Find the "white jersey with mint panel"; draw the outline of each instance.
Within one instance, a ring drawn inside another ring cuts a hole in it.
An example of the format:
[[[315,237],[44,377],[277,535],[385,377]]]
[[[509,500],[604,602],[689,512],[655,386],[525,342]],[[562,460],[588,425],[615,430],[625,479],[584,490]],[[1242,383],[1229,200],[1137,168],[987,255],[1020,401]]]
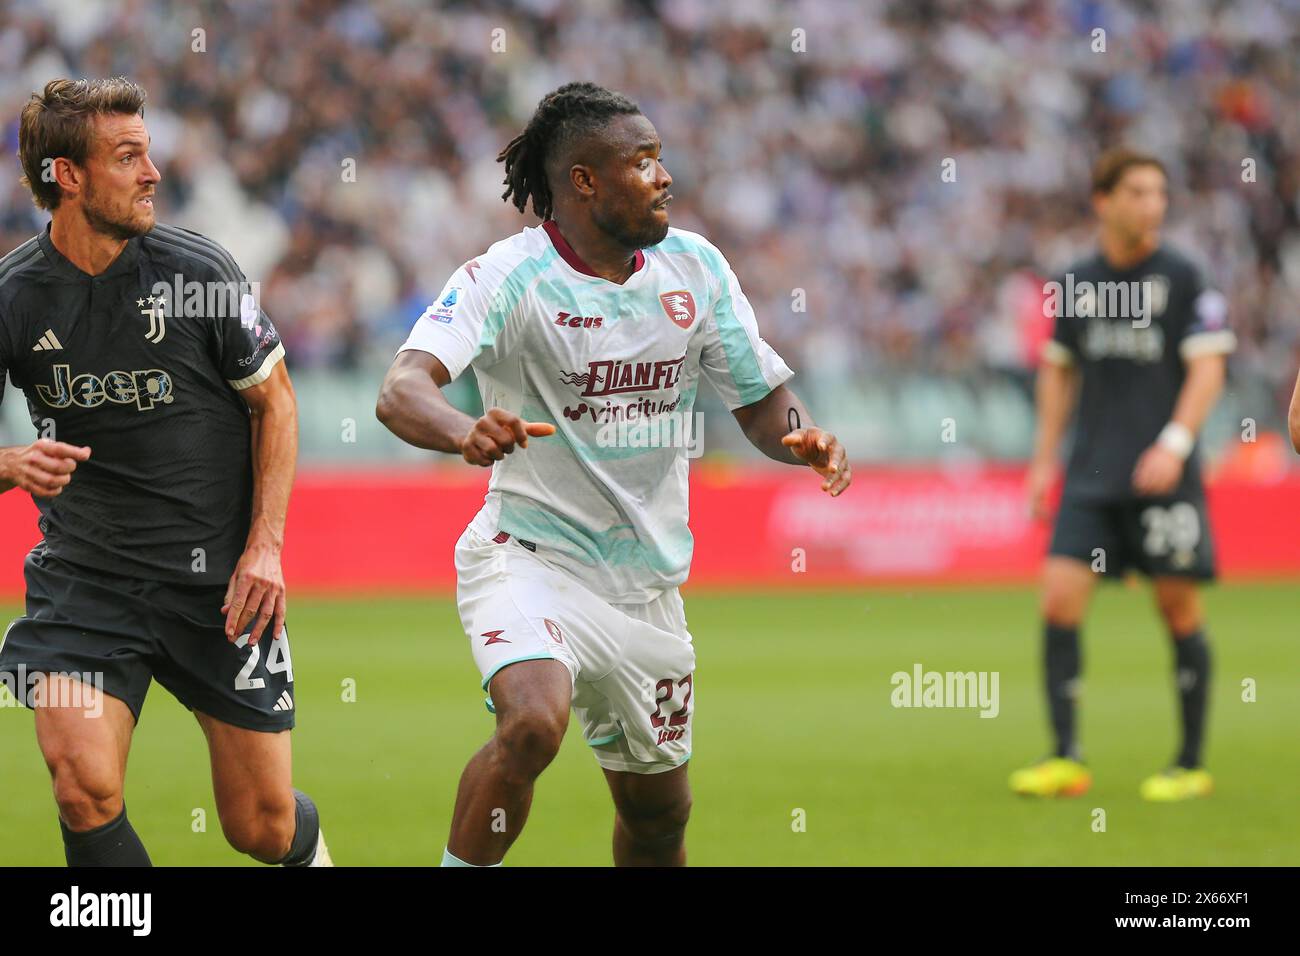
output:
[[[418,320],[404,346],[438,356],[453,378],[472,365],[486,407],[502,407],[529,421],[555,423],[556,435],[535,439],[493,466],[486,503],[470,525],[485,538],[502,531],[537,544],[538,553],[574,572],[594,593],[614,603],[645,603],[686,581],[694,542],[688,526],[688,453],[677,426],[691,421],[700,376],[711,382],[730,410],[758,401],[794,373],[760,337],[754,315],[726,258],[696,233],[671,228],[664,242],[645,250],[645,263],[622,285],[581,273],[562,258],[543,227],[533,227],[502,241],[456,271],[437,298]],[[653,428],[661,435],[656,447],[636,447],[654,442]]]

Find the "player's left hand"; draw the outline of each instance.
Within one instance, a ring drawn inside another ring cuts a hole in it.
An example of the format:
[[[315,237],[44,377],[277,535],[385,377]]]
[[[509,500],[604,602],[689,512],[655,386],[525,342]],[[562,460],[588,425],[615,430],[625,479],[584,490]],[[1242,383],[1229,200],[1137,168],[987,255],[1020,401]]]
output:
[[[285,592],[279,549],[271,543],[250,543],[243,553],[229,582],[221,612],[226,615],[225,633],[228,640],[235,642],[252,621],[256,621],[249,636],[249,645],[256,645],[270,621],[273,638],[278,637],[284,624],[286,607]]]
[[[1133,473],[1133,488],[1139,495],[1148,496],[1166,495],[1174,491],[1182,477],[1184,461],[1168,449],[1158,444],[1153,444],[1141,454]]]
[[[823,477],[822,489],[837,497],[851,484],[851,471],[843,446],[833,434],[816,427],[795,429],[782,438],[782,443]]]

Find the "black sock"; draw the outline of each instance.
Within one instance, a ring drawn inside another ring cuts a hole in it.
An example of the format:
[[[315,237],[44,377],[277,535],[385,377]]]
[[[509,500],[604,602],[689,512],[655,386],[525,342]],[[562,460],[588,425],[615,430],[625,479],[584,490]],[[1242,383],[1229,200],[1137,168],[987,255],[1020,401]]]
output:
[[[284,866],[307,866],[313,861],[320,831],[318,811],[311,798],[301,791],[294,790],[296,827],[295,832],[289,851],[278,863]]]
[[[1210,671],[1210,656],[1208,643],[1203,632],[1199,630],[1185,637],[1174,639],[1176,685],[1179,697],[1182,722],[1182,745],[1177,760],[1178,766],[1192,770],[1199,766],[1207,706]]]
[[[1077,627],[1058,627],[1047,623],[1044,630],[1044,669],[1049,710],[1056,743],[1055,756],[1080,759],[1075,739],[1075,698],[1081,667],[1079,635]]]
[[[108,823],[88,831],[74,832],[60,819],[66,862],[69,867],[147,867],[152,865],[145,848],[129,822],[124,805],[120,815]]]

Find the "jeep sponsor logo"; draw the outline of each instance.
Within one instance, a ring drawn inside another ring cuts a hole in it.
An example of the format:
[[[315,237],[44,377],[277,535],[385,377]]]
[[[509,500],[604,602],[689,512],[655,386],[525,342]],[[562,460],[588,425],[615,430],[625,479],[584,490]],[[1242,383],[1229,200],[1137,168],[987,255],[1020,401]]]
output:
[[[158,403],[169,404],[174,400],[171,375],[160,369],[150,369],[127,371],[110,371],[101,376],[90,373],[72,375],[69,364],[53,365],[53,385],[36,384],[36,389],[42,400],[51,408],[66,408],[72,405],[84,408],[94,408],[106,402],[121,405],[135,404],[138,410],[150,410]]]
[[[561,371],[560,381],[568,385],[582,386],[582,397],[594,397],[634,392],[668,390],[675,388],[679,380],[685,359],[685,355],[676,359],[638,362],[625,362],[618,360],[602,360],[589,362],[586,373]]]
[[[1145,363],[1157,363],[1163,358],[1165,341],[1162,327],[1158,325],[1137,326],[1106,319],[1093,318],[1089,320],[1081,342],[1081,350],[1091,360],[1110,358],[1120,358]]]

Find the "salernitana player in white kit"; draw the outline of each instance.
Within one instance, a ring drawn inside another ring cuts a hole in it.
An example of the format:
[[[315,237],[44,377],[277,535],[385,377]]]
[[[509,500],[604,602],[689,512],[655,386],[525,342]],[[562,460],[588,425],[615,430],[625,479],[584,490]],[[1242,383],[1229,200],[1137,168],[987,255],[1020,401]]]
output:
[[[701,377],[715,387],[753,444],[774,460],[813,467],[828,494],[838,496],[852,480],[844,449],[834,435],[813,425],[807,410],[785,383],[793,373],[762,338],[736,277],[721,253],[702,236],[668,226],[669,177],[656,130],[630,99],[590,83],[569,83],[543,98],[525,130],[503,152],[508,198],[523,213],[530,198],[542,224],[507,238],[459,268],[416,324],[383,383],[376,414],[400,438],[418,447],[460,453],[469,463],[493,468],[485,503],[455,546],[458,609],[497,722],[492,739],[472,757],[461,778],[443,865],[498,866],[525,824],[536,779],[558,752],[572,709],[609,783],[616,810],[613,849],[616,865],[683,865],[691,797],[687,773],[695,699],[695,654],[678,588],[687,578],[694,543],[688,525],[688,457],[683,442],[661,439],[690,420]],[[470,366],[474,368],[487,412],[477,420],[451,407],[440,390]]]

